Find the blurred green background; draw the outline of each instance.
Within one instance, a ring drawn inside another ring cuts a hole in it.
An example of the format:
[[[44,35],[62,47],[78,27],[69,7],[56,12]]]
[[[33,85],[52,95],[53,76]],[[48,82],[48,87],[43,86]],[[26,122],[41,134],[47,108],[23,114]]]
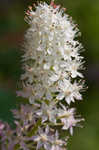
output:
[[[70,140],[68,144],[68,150],[99,150],[99,99],[98,101],[99,93],[99,0],[56,0],[56,4],[62,4],[62,6],[67,8],[67,13],[73,17],[73,18],[79,26],[81,33],[82,31],[82,36],[80,40],[83,44],[86,50],[82,55],[84,55],[86,61],[85,65],[87,69],[83,72],[85,76],[86,82],[89,88],[83,95],[84,100],[77,104],[78,111],[82,114],[86,120],[83,129],[75,129],[74,136]],[[28,5],[32,4],[35,0],[0,0],[0,119],[7,121],[11,124],[13,119],[10,109],[14,109],[18,100],[16,97],[16,91],[18,84],[21,72],[21,46],[23,39],[24,32],[28,26],[24,21],[24,12],[27,8]]]

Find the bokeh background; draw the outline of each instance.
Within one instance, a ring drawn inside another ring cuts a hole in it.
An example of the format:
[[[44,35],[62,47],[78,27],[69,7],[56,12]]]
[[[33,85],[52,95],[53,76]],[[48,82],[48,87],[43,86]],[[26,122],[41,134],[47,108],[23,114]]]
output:
[[[83,72],[85,76],[86,82],[89,88],[83,95],[84,100],[77,105],[78,110],[86,120],[83,124],[84,125],[83,129],[75,129],[74,136],[70,140],[68,144],[68,150],[99,150],[99,98],[98,100],[99,94],[99,0],[56,0],[56,3],[60,4],[67,8],[67,13],[70,14],[79,26],[81,33],[82,31],[82,36],[80,40],[83,44],[86,50],[82,55],[85,56],[86,63],[85,64],[86,68]],[[21,47],[24,35],[24,33],[28,26],[24,21],[24,12],[27,8],[28,5],[32,4],[35,0],[0,0],[0,119],[7,121],[11,124],[13,124],[13,118],[10,109],[15,108],[17,103],[20,100],[16,96],[16,89],[18,88],[20,75],[22,71],[21,68]]]

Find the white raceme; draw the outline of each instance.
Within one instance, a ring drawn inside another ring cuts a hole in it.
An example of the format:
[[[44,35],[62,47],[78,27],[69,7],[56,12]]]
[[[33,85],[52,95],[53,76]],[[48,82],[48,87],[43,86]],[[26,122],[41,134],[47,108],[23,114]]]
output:
[[[83,57],[79,55],[83,48],[82,44],[78,42],[77,37],[79,35],[79,31],[77,27],[72,20],[68,15],[64,13],[65,8],[60,8],[60,5],[55,5],[53,0],[49,6],[47,3],[40,3],[36,6],[35,4],[35,11],[31,6],[26,13],[25,21],[29,24],[29,28],[25,35],[24,49],[23,62],[23,67],[24,73],[20,76],[23,84],[23,91],[18,91],[18,96],[22,96],[28,98],[30,104],[35,108],[35,112],[36,120],[41,119],[41,126],[38,128],[37,135],[33,136],[33,140],[36,144],[36,149],[44,148],[46,150],[66,150],[66,141],[67,137],[66,136],[62,139],[58,132],[59,127],[63,132],[68,130],[72,136],[73,134],[73,128],[78,125],[79,122],[84,120],[76,116],[75,108],[70,108],[70,104],[76,100],[82,100],[81,92],[83,88],[84,82],[82,82],[83,74],[79,71],[83,69]]]
[[[13,115],[15,119],[14,122],[16,126],[15,128],[11,128],[8,123],[3,124],[0,120],[0,149],[5,150],[66,150],[67,148],[68,134],[73,136],[74,127],[81,126],[79,122],[84,121],[80,117],[80,115],[77,115],[75,107],[71,108],[71,103],[75,103],[76,99],[78,101],[82,100],[82,96],[81,92],[83,91],[84,87],[83,74],[79,71],[83,69],[83,57],[79,55],[83,48],[82,45],[78,42],[77,37],[79,35],[79,31],[77,27],[73,22],[71,18],[65,13],[65,9],[60,7],[59,5],[55,5],[53,0],[49,6],[46,2],[41,2],[37,5],[33,5],[34,7],[29,6],[29,9],[26,13],[25,19],[29,25],[29,29],[27,31],[25,35],[24,44],[24,55],[22,56],[23,66],[24,73],[21,75],[22,87],[23,87],[21,91],[17,91],[17,96],[23,97],[24,103],[20,105],[17,109],[12,110]]]
[[[59,99],[65,98],[66,102],[70,104],[71,101],[74,101],[74,97],[76,99],[81,99],[81,96],[77,97],[72,95],[72,91],[76,91],[75,86],[71,83],[71,79],[78,77],[76,76],[83,77],[81,73],[79,73],[79,69],[83,68],[82,67],[82,61],[81,63],[82,58],[79,54],[79,52],[82,48],[82,46],[75,38],[78,31],[78,30],[72,21],[70,20],[68,15],[66,14],[63,15],[63,9],[59,9],[59,5],[55,8],[52,7],[52,6],[45,3],[40,4],[35,8],[37,9],[33,12],[31,8],[29,12],[28,11],[29,15],[27,21],[30,25],[30,27],[27,32],[25,36],[27,42],[25,44],[25,53],[23,57],[23,61],[25,61],[24,66],[23,65],[25,72],[21,77],[22,80],[26,80],[26,86],[29,87],[32,85],[33,90],[32,97],[30,101],[30,102],[35,99],[45,99],[52,100],[53,98],[53,93],[55,93],[59,92],[61,94],[58,96],[56,95],[57,99],[61,100]],[[60,84],[61,82],[65,82],[62,88]],[[67,86],[67,88],[69,87],[68,91],[65,91]],[[62,95],[63,91],[66,93]]]

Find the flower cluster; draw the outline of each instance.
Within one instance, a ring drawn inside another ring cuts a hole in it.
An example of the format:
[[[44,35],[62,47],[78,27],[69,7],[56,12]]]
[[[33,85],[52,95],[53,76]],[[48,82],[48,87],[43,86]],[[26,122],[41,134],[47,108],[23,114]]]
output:
[[[77,37],[79,35],[79,31],[77,27],[72,20],[68,15],[64,13],[65,9],[60,7],[60,5],[55,5],[53,0],[49,6],[47,3],[40,3],[36,6],[35,4],[33,8],[29,5],[29,9],[26,13],[25,20],[29,24],[29,28],[26,33],[24,43],[24,55],[22,56],[24,73],[21,75],[21,79],[23,87],[23,90],[17,92],[17,95],[28,99],[28,104],[21,106],[19,110],[14,110],[12,111],[15,117],[16,129],[11,130],[8,124],[4,124],[0,123],[0,130],[1,140],[3,144],[1,144],[2,150],[62,150],[66,150],[66,146],[68,138],[67,133],[68,130],[72,136],[73,134],[73,128],[78,125],[78,123],[84,119],[79,118],[76,114],[76,109],[70,107],[71,102],[75,103],[75,100],[82,100],[81,92],[84,88],[84,83],[82,80],[83,76],[81,72],[79,71],[83,69],[83,57],[79,53],[83,50],[83,46],[78,42]],[[65,132],[65,134],[62,133]]]
[[[27,42],[25,42],[25,54],[23,55],[23,59],[24,63],[23,68],[26,72],[21,76],[21,80],[26,81],[26,86],[27,88],[31,88],[31,93],[29,96],[29,101],[33,104],[38,99],[46,100],[52,101],[53,99],[54,98],[58,100],[62,100],[65,98],[66,103],[70,104],[72,100],[74,102],[75,99],[80,100],[82,99],[80,92],[82,88],[83,85],[79,85],[76,80],[71,80],[76,78],[77,76],[82,78],[84,76],[78,71],[83,68],[82,67],[83,62],[82,61],[83,57],[81,57],[79,53],[80,51],[83,47],[82,46],[75,38],[79,32],[78,28],[76,26],[67,14],[62,14],[65,12],[58,6],[55,7],[57,8],[53,8],[54,4],[48,5],[45,3],[41,4],[41,3],[36,7],[36,11],[32,11],[31,7],[28,8],[31,9],[27,12],[28,18],[26,16],[26,19],[30,26],[25,36],[25,38]]]

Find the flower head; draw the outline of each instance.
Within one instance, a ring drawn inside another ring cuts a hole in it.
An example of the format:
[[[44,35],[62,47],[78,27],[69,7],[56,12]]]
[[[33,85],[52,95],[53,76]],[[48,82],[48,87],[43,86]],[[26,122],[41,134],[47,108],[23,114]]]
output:
[[[59,95],[56,94],[56,99],[61,99],[65,98],[66,101],[69,105],[71,101],[74,102],[74,99],[81,99],[81,96],[79,92],[74,90],[74,84],[71,83],[71,79],[78,77],[76,76],[83,77],[81,73],[77,72],[81,68],[82,62],[81,63],[82,58],[79,53],[80,49],[82,49],[82,45],[76,40],[75,39],[76,36],[79,31],[75,24],[70,20],[68,15],[64,13],[64,9],[59,6],[60,5],[55,5],[53,1],[52,1],[50,5],[49,5],[44,2],[45,3],[39,3],[38,6],[35,6],[37,10],[33,11],[31,7],[27,13],[26,20],[29,23],[30,27],[27,31],[26,35],[25,36],[27,42],[25,44],[25,53],[23,57],[25,73],[22,75],[21,79],[27,81],[25,85],[29,88],[32,84],[32,92],[28,93],[30,94],[30,102],[35,101],[38,99],[43,99],[52,100],[54,96],[55,97],[55,93],[59,93]],[[75,97],[76,93],[76,92],[80,95]]]

